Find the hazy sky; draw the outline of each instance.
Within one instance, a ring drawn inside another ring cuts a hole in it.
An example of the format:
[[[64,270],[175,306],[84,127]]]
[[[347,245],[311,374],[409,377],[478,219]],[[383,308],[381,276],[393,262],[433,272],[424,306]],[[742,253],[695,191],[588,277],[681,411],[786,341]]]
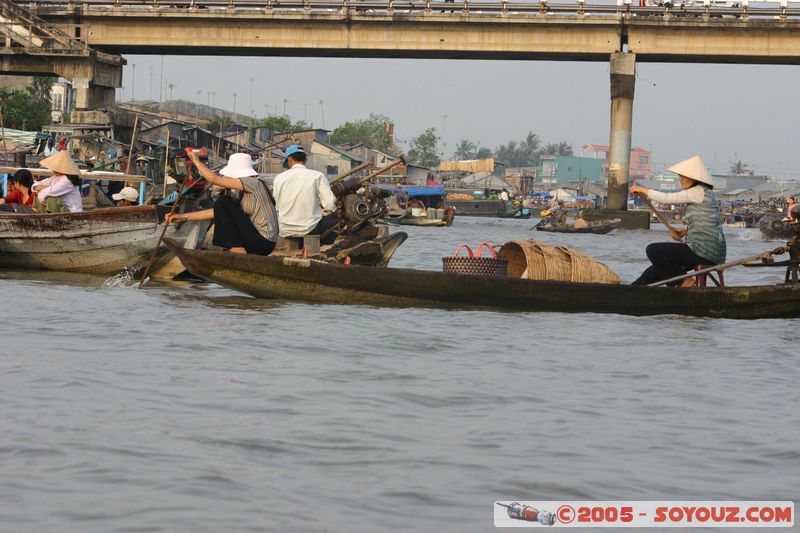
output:
[[[568,141],[576,152],[584,144],[608,144],[610,107],[608,64],[575,62],[297,58],[163,57],[163,84],[173,84],[172,98],[196,101],[207,103],[232,111],[237,92],[236,112],[249,112],[252,77],[252,107],[258,116],[284,111],[294,120],[304,119],[322,128],[324,100],[324,128],[331,130],[345,122],[368,117],[371,112],[382,113],[394,119],[396,139],[406,142],[432,126],[443,135],[448,158],[461,138],[492,149],[511,140],[522,140],[530,130],[547,142]],[[798,112],[796,96],[800,82],[800,68],[786,66],[656,64],[640,63],[637,68],[636,96],[634,104],[633,145],[652,150],[656,170],[699,153],[712,169],[726,170],[732,161],[740,158],[759,174],[768,174],[787,179],[800,177],[800,149],[797,142]],[[137,99],[161,98],[162,56],[127,56],[122,97],[129,100],[133,88]],[[164,100],[170,96],[168,87],[163,93]],[[132,72],[136,64],[135,87]]]

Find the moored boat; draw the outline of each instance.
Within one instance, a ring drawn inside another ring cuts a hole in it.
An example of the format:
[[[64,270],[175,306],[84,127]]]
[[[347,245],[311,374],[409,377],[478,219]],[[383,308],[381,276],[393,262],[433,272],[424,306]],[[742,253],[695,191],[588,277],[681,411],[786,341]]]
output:
[[[143,206],[104,208],[81,212],[45,214],[0,213],[0,268],[31,270],[48,270],[91,273],[104,275],[116,273],[124,269],[141,267],[155,246],[163,227],[161,223],[170,208],[158,206],[147,205]],[[169,226],[167,235],[174,235],[175,226]]]
[[[243,255],[214,251],[184,249],[176,242],[166,238],[167,244],[194,275],[255,297],[347,304],[423,307],[487,308],[526,311],[612,313],[636,316],[670,314],[742,319],[800,317],[800,285],[772,285],[741,287],[675,288],[534,280],[518,278],[494,278],[430,271],[335,264],[304,259]]]

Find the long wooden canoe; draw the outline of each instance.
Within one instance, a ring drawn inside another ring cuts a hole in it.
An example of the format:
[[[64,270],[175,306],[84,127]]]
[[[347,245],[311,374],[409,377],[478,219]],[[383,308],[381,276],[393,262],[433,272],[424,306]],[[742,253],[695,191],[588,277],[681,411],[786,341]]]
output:
[[[620,226],[621,219],[616,218],[614,219],[593,221],[587,222],[585,226],[577,227],[573,224],[562,224],[556,223],[543,226],[535,226],[538,231],[566,233],[583,233],[606,234]]]
[[[161,229],[160,223],[169,208],[148,205],[142,206],[105,208],[76,213],[38,214],[0,213],[0,269],[49,270],[92,273],[103,275],[116,273],[126,268],[138,268],[156,245]]]
[[[385,268],[335,264],[302,259],[233,254],[224,252],[185,249],[170,239],[164,240],[192,274],[255,297],[318,302],[396,306],[423,306],[467,308],[489,308],[530,311],[614,313],[635,316],[671,314],[743,319],[800,317],[800,285],[787,285],[711,288],[674,288],[529,280],[517,278],[489,278],[422,270]]]

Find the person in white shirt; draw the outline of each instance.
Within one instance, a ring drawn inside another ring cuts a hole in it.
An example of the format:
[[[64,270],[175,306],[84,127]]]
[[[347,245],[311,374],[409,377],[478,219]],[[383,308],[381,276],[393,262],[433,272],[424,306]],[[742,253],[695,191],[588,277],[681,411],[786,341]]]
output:
[[[33,208],[40,213],[82,212],[82,199],[79,187],[81,182],[80,177],[81,171],[71,158],[67,150],[63,150],[40,161],[39,165],[54,172],[52,176],[34,183],[31,190],[37,195]]]
[[[503,189],[501,193],[500,194],[500,199],[507,202],[509,199],[509,195],[506,189]]]
[[[321,244],[332,244],[338,235],[332,230],[341,220],[336,213],[336,198],[331,189],[328,179],[320,172],[305,167],[306,153],[301,145],[293,144],[287,148],[284,154],[285,159],[283,165],[287,170],[276,176],[273,185],[273,194],[278,214],[280,236],[286,238],[302,237],[306,235],[321,235]],[[323,215],[323,209],[329,213]]]

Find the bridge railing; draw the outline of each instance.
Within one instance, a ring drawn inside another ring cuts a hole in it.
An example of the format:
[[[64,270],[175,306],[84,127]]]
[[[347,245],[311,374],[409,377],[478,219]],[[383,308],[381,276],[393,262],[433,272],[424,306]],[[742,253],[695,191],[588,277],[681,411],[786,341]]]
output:
[[[462,16],[466,15],[543,16],[560,14],[581,16],[588,15],[618,17],[684,17],[775,18],[800,17],[800,1],[779,0],[773,1],[755,0],[611,0],[606,3],[587,3],[581,0],[573,2],[551,2],[544,0],[529,2],[450,0],[81,0],[35,0],[16,3],[33,11],[41,10],[66,9],[88,12],[112,8],[130,10],[155,9],[166,12],[194,11],[207,12],[222,10],[234,13],[260,12],[276,14],[287,13],[309,13],[322,14],[342,13],[362,15],[430,14]]]

